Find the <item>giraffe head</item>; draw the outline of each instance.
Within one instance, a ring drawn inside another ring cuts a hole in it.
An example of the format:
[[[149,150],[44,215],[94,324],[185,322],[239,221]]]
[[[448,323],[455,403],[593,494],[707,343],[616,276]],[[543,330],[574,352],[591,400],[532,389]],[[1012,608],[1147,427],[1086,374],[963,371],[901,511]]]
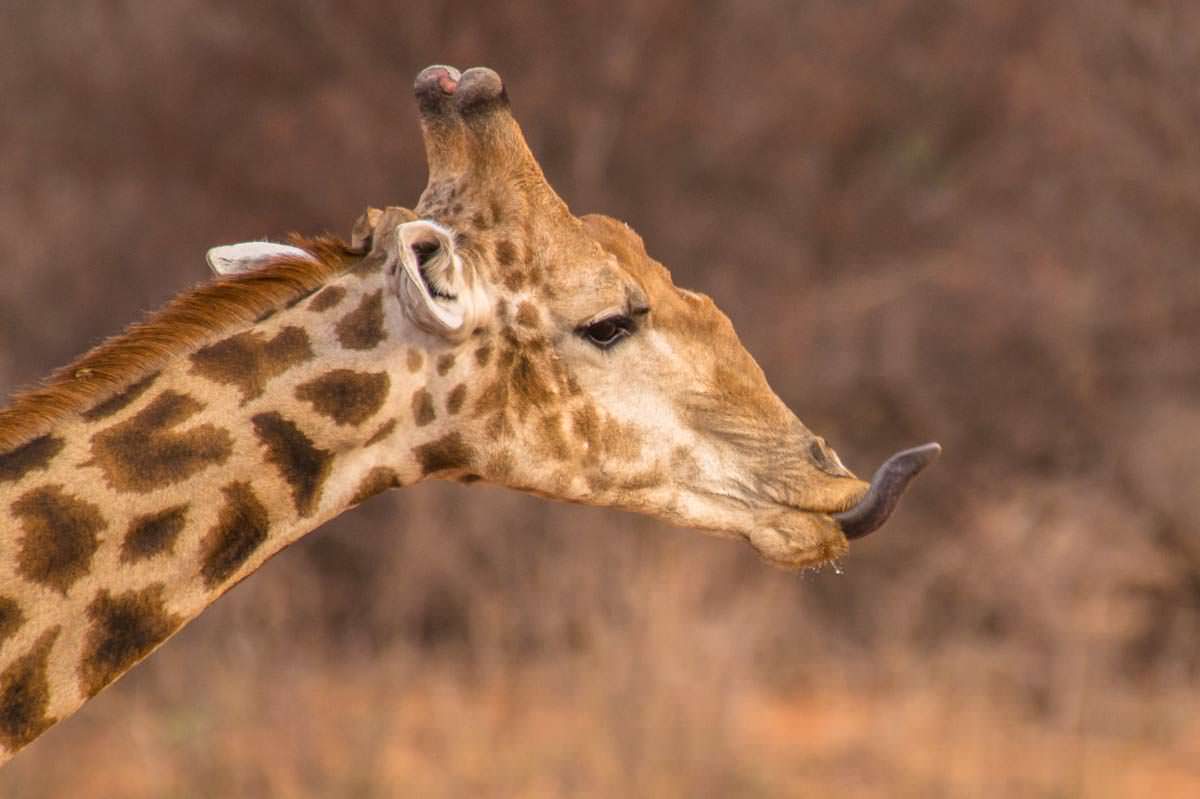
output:
[[[655,515],[683,525],[747,538],[768,561],[797,567],[836,557],[846,549],[846,536],[880,524],[886,513],[877,499],[835,519],[864,498],[869,486],[855,477],[822,438],[809,431],[770,388],[761,369],[740,342],[729,320],[708,297],[675,286],[667,269],[648,254],[641,238],[626,224],[602,215],[575,216],[547,183],[512,114],[503,82],[493,70],[432,66],[415,81],[430,177],[412,220],[377,227],[384,252],[395,252],[394,292],[435,349],[461,353],[470,365],[470,401],[453,434],[462,451],[445,451],[445,471],[465,479],[478,478],[554,498],[625,508]],[[935,453],[927,450],[904,456],[881,473],[875,495],[901,482]]]
[[[393,369],[428,372],[410,407],[416,425],[428,426],[426,439],[394,450],[395,472],[498,484],[547,497],[648,513],[681,525],[748,539],[768,561],[797,568],[842,555],[850,538],[881,525],[907,479],[934,454],[930,450],[908,453],[879,472],[874,490],[850,473],[824,439],[810,431],[775,394],[725,316],[708,297],[675,286],[667,269],[648,254],[641,238],[626,224],[602,215],[575,216],[547,183],[513,116],[501,78],[489,69],[458,70],[440,66],[425,69],[414,83],[430,175],[416,209],[372,210],[357,224],[351,247],[364,254],[365,270],[383,275],[389,315],[394,316],[406,346],[393,352]]]

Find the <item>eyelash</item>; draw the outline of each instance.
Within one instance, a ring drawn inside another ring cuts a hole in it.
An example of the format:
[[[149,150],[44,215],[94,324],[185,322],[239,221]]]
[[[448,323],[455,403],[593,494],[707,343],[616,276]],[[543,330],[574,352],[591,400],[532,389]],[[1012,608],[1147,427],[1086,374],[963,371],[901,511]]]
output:
[[[622,314],[607,317],[580,327],[577,332],[587,341],[601,350],[609,350],[623,339],[634,334],[638,328],[638,321],[634,317],[643,317],[650,309],[638,309],[633,312],[633,316]]]

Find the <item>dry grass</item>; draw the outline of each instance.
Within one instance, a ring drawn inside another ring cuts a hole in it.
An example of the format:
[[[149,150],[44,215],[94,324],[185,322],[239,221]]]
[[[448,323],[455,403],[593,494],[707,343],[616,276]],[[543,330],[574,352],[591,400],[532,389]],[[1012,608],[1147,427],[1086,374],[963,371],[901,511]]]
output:
[[[292,664],[278,680],[226,669],[202,683],[206,696],[165,707],[130,693],[56,738],[75,762],[96,764],[41,773],[30,763],[16,760],[5,780],[16,796],[206,796],[714,796],[780,795],[821,796],[1191,796],[1200,783],[1194,701],[1182,708],[1163,696],[1152,697],[1146,709],[1170,719],[1155,731],[1080,735],[1076,725],[1052,726],[1017,713],[1003,698],[951,683],[904,693],[866,693],[835,679],[821,691],[770,695],[753,685],[711,684],[708,673],[637,695],[599,683],[594,656],[481,676],[453,662],[434,662],[433,676],[416,674],[431,663],[420,653],[394,652],[351,666],[334,662]],[[965,661],[938,668],[953,680]],[[724,689],[698,703],[694,690]]]
[[[348,226],[364,206],[413,202],[425,176],[408,84],[426,63],[489,64],[506,76],[517,111],[549,177],[577,211],[601,210],[631,221],[681,284],[714,294],[787,402],[862,473],[895,448],[937,437],[948,450],[883,535],[857,546],[841,568],[797,577],[764,568],[747,549],[615,513],[545,503],[492,490],[432,485],[376,500],[279,557],[83,712],[49,733],[0,773],[0,796],[485,795],[1189,796],[1200,792],[1196,696],[1200,675],[1200,427],[1200,152],[1199,5],[1183,1],[901,0],[707,3],[513,2],[486,16],[470,3],[305,2],[278,8],[174,0],[121,6],[48,2],[0,11],[0,147],[0,387],[6,395],[205,275],[202,252],[216,242]]]

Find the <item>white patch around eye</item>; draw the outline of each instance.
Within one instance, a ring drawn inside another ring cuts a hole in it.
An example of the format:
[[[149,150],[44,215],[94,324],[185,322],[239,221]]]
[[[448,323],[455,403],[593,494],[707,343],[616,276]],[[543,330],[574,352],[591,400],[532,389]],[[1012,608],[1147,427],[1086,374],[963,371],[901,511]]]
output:
[[[247,273],[262,267],[275,260],[285,257],[305,259],[316,263],[317,259],[306,251],[294,246],[264,241],[252,241],[214,247],[206,252],[206,261],[213,272],[219,275],[227,275]]]

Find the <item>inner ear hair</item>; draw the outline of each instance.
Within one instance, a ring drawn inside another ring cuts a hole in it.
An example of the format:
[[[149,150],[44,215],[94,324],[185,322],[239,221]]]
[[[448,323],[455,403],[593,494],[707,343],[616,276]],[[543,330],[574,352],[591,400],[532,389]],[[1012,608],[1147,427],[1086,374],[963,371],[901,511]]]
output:
[[[404,226],[401,236],[401,246],[409,248],[416,264],[423,284],[431,296],[439,300],[454,300],[457,296],[457,276],[455,272],[453,237],[449,230],[433,222],[422,221]]]
[[[435,239],[417,241],[410,245],[416,257],[418,265],[423,267],[438,253],[441,248],[440,242]]]

